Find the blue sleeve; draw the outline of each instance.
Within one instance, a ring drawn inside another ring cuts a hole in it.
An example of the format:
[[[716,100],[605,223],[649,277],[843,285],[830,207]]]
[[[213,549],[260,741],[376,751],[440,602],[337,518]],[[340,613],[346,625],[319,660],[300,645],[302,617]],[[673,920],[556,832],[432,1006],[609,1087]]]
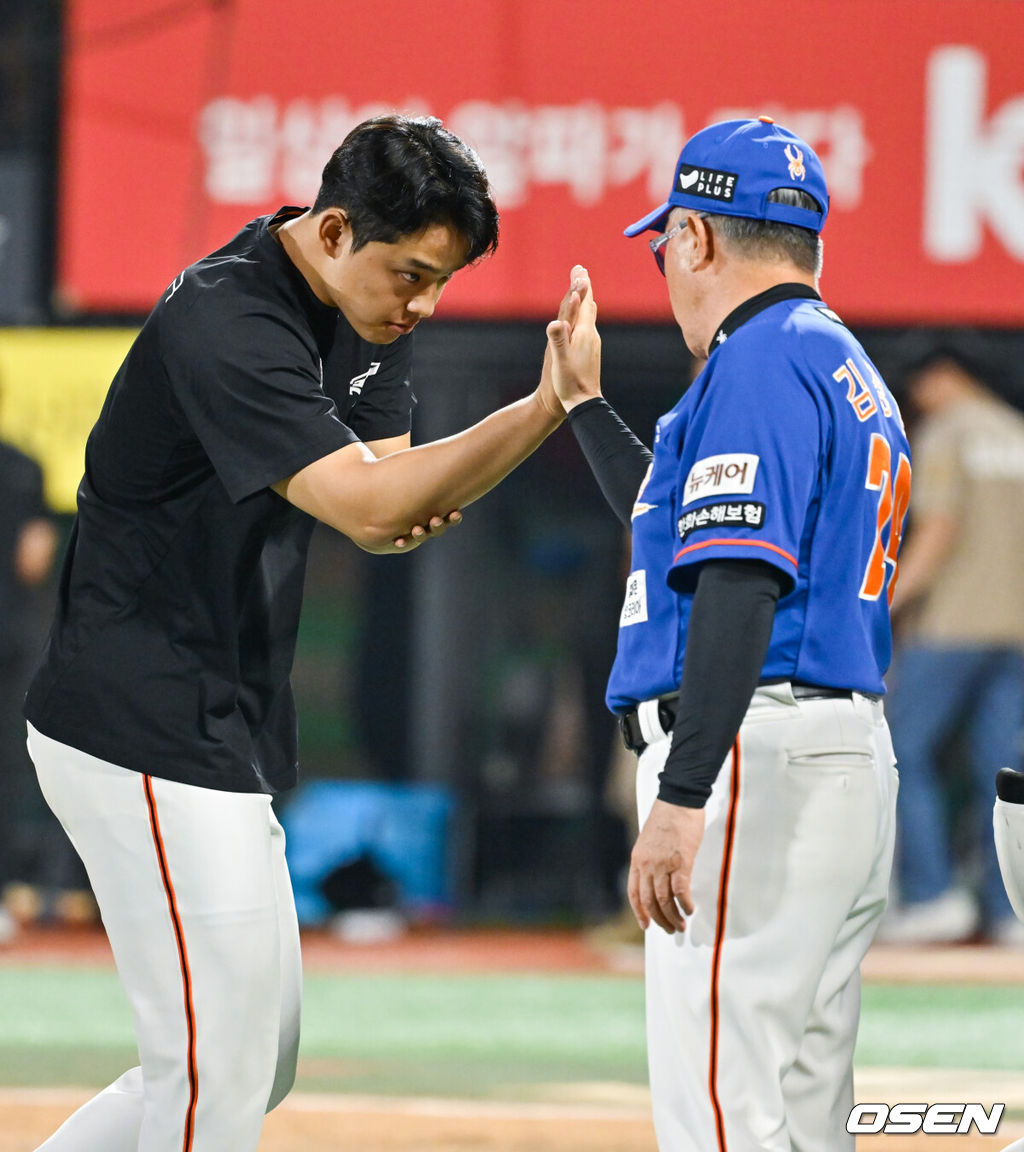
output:
[[[813,394],[793,364],[775,350],[771,356],[731,355],[732,348],[723,347],[690,425],[681,451],[676,490],[676,545],[667,583],[676,591],[693,591],[701,563],[710,560],[734,559],[763,561],[780,570],[790,588],[796,579],[804,527],[818,484],[825,438],[821,415]]]

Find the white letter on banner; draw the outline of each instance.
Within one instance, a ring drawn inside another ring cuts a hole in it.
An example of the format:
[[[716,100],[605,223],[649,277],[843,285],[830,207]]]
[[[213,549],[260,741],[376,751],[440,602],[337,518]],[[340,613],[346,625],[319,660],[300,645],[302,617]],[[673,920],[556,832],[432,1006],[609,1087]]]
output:
[[[199,142],[206,155],[205,188],[208,198],[215,203],[244,204],[264,202],[275,194],[278,153],[277,127],[278,109],[273,96],[258,96],[248,100],[225,97],[213,100],[201,110],[199,126]]]
[[[1024,259],[1024,185],[1020,176],[1024,157],[1024,95],[1008,101],[994,112],[987,126],[984,121],[987,86],[986,60],[976,48],[965,46],[947,46],[937,49],[928,60],[926,95],[926,186],[924,192],[924,248],[936,262],[965,263],[979,256],[983,239],[983,225],[986,221],[1014,258]]]
[[[510,100],[500,105],[481,100],[470,100],[455,106],[449,114],[448,125],[455,134],[463,138],[478,152],[485,167],[496,200],[500,208],[520,207],[529,197],[530,180],[527,146],[531,124],[530,112],[520,100]]]

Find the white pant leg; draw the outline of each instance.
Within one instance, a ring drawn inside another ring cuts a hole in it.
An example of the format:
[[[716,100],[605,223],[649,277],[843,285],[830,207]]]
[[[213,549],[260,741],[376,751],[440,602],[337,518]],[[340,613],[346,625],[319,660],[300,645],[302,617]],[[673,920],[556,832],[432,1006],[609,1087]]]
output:
[[[857,1014],[856,971],[883,908],[891,854],[894,789],[891,751],[876,722],[881,710],[865,701],[830,700],[796,703],[782,686],[776,691],[758,690],[741,730],[738,766],[728,757],[708,803],[705,837],[697,856],[692,886],[696,907],[685,933],[670,936],[652,925],[646,937],[648,1050],[655,1127],[662,1152],[791,1152],[790,1111],[796,1130],[813,1131],[822,1149],[853,1147],[843,1124],[829,1132],[833,1114],[850,1091]],[[647,748],[637,770],[641,822],[646,819],[668,747],[667,739]],[[791,1076],[803,1053],[820,1057],[825,1065]],[[805,1033],[824,1024],[833,1035],[816,1049]],[[835,994],[823,992],[831,979]]]
[[[854,1138],[844,1132],[854,1101],[853,1060],[860,1015],[861,993],[860,965],[872,941],[887,902],[895,839],[898,780],[891,740],[881,705],[856,697],[853,710],[870,725],[874,734],[878,813],[876,852],[866,883],[854,901],[829,953],[797,1058],[783,1079],[788,1128],[794,1152],[832,1152],[836,1149],[854,1148]]]
[[[279,984],[280,1010],[275,1077],[265,1108],[267,1112],[277,1107],[294,1086],[299,1051],[303,979],[299,928],[292,887],[285,857],[285,833],[271,808],[271,836],[280,950],[280,977]]]
[[[51,1137],[38,1147],[37,1152],[83,1152],[101,1149],[105,1152],[137,1152],[143,1107],[142,1073],[138,1066],[127,1072],[76,1111]]]
[[[300,981],[297,926],[284,857],[283,835],[266,795],[213,791],[140,775],[59,744],[29,728],[29,744],[44,795],[66,829],[87,868],[120,975],[134,1015],[142,1073],[130,1073],[81,1109],[43,1147],[50,1152],[84,1152],[99,1148],[145,1152],[255,1152],[265,1111],[290,1088],[297,1051]]]
[[[1024,804],[1011,803],[996,797],[993,813],[993,828],[998,861],[1005,889],[1011,905],[1018,918],[1024,921]]]
[[[709,1152],[717,1148],[716,1121],[707,1087],[708,1054],[707,973],[690,974],[678,961],[688,948],[705,911],[699,907],[688,920],[687,933],[670,936],[652,923],[645,932],[645,1004],[648,1068],[654,1126],[660,1152]],[[648,745],[639,757],[636,780],[639,828],[643,827],[657,796],[659,775],[668,754],[669,737]],[[714,798],[708,802],[705,840],[698,852],[698,859],[709,851],[706,847],[715,805]],[[722,771],[728,773],[728,762]]]

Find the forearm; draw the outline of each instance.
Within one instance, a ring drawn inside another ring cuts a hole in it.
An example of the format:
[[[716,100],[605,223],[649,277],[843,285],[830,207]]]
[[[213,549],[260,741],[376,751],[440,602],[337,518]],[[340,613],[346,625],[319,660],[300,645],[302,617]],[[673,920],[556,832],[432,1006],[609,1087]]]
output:
[[[653,458],[652,454],[637,438],[603,397],[593,397],[570,406],[568,416],[568,422],[605,497],[617,517],[628,527],[638,492]]]
[[[393,502],[387,524],[380,527],[382,532],[390,533],[395,524],[418,523],[418,517],[464,507],[483,496],[534,452],[560,424],[533,394],[498,410],[463,432],[397,453],[379,462],[387,468],[384,482]]]
[[[702,567],[690,615],[679,698],[669,754],[660,778],[659,798],[673,804],[702,808],[741,724],[761,675],[784,578],[770,566],[743,561],[716,561]]]
[[[428,523],[431,517],[467,506],[490,490],[541,444],[561,422],[534,393],[501,409],[456,435],[375,459],[362,445],[351,445],[316,462],[274,488],[288,500],[371,551],[392,551],[394,539],[407,533],[411,525]]]

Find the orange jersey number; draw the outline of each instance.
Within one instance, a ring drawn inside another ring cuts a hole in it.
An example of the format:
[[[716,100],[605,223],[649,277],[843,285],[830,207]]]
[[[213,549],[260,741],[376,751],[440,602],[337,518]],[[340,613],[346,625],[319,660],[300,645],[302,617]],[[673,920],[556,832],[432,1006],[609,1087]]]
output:
[[[875,539],[859,593],[862,599],[877,600],[888,583],[888,600],[891,604],[897,580],[898,554],[910,496],[911,467],[906,455],[900,452],[896,471],[893,475],[890,444],[881,434],[872,433],[865,487],[879,493]],[[887,526],[889,536],[885,540]]]

